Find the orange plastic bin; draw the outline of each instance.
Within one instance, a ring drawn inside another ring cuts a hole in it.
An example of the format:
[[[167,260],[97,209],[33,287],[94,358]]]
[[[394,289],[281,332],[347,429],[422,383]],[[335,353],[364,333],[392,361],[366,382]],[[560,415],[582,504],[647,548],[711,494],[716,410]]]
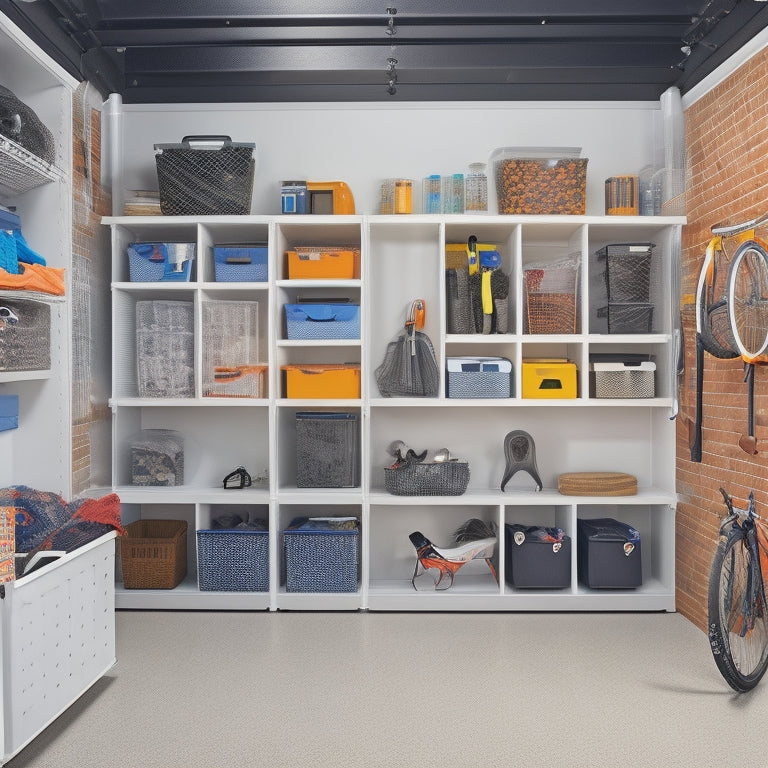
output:
[[[287,398],[296,399],[359,399],[361,391],[360,380],[360,364],[296,364],[282,366],[281,370],[285,371],[285,392]]]

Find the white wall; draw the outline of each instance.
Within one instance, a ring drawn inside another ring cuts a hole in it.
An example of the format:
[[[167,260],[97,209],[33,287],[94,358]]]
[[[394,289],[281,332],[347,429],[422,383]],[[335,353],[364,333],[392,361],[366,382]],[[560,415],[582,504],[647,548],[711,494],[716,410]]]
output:
[[[637,173],[644,165],[652,164],[659,153],[660,115],[658,102],[606,103],[537,102],[533,103],[327,104],[187,105],[125,105],[121,117],[125,168],[125,189],[157,189],[153,144],[178,142],[186,134],[228,134],[236,141],[254,142],[257,146],[257,167],[251,212],[255,214],[279,214],[281,179],[342,180],[349,184],[355,197],[357,213],[377,213],[381,179],[395,177],[419,179],[427,175],[466,172],[469,162],[487,161],[494,148],[510,146],[582,147],[582,156],[589,158],[587,189],[587,214],[604,215],[604,179],[613,175]],[[496,213],[494,190],[490,190],[491,212]]]

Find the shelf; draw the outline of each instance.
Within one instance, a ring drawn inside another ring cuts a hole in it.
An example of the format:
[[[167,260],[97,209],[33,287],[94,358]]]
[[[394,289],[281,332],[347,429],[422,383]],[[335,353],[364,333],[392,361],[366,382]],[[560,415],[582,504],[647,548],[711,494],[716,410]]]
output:
[[[231,489],[191,486],[186,485],[173,487],[147,486],[116,486],[114,489],[123,504],[193,504],[197,503],[220,504],[268,504],[270,499],[269,489],[260,487],[254,487],[239,489]]]
[[[50,369],[45,370],[27,371],[4,371],[0,372],[0,382],[32,381],[33,380],[43,380],[51,378],[52,374]]]
[[[147,407],[166,407],[175,408],[192,406],[197,407],[268,407],[270,400],[265,398],[237,397],[215,397],[211,396],[196,398],[150,398],[124,397],[110,398],[108,403],[111,408],[122,407],[142,408]]]
[[[371,505],[394,506],[410,506],[416,504],[422,506],[442,505],[463,506],[501,505],[508,506],[589,505],[673,505],[676,501],[675,494],[658,489],[640,489],[636,495],[624,496],[573,496],[560,494],[556,489],[544,489],[540,492],[535,490],[535,483],[531,478],[530,489],[508,488],[503,492],[499,489],[477,490],[470,489],[462,496],[394,496],[382,488],[371,489],[367,496]]]
[[[181,610],[268,610],[270,606],[270,596],[268,592],[220,592],[199,590],[195,578],[188,577],[174,589],[166,590],[125,589],[119,581],[115,588],[115,608],[120,609]]]
[[[459,408],[504,408],[545,407],[606,407],[615,408],[620,407],[671,408],[673,404],[672,398],[625,398],[617,399],[578,397],[569,399],[521,398],[517,397],[507,398],[455,398],[439,397],[437,398],[378,398],[369,400],[371,407],[386,407],[390,408],[401,407],[423,407],[427,408],[449,406]]]
[[[360,593],[289,593],[282,588],[277,594],[277,607],[282,610],[313,611],[311,610],[334,611],[342,610],[349,611],[358,610],[363,607],[363,601]]]
[[[519,589],[503,584],[503,591],[490,577],[463,577],[460,570],[452,587],[445,591],[416,591],[409,580],[395,581],[372,581],[368,590],[368,608],[372,610],[393,611],[422,611],[426,610],[459,611],[525,611],[566,610],[589,611],[613,610],[618,611],[674,611],[674,591],[664,587],[658,580],[650,579],[635,590],[590,590],[579,584],[561,589]]]

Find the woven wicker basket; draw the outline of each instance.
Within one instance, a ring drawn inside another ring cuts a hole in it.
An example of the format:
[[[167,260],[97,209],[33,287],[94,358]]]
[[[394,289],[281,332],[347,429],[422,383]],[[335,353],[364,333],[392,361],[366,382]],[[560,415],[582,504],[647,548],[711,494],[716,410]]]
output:
[[[615,472],[575,472],[558,475],[558,489],[561,494],[580,496],[614,496],[637,495],[637,478],[630,474]]]
[[[470,474],[468,462],[447,461],[431,463],[427,462],[410,464],[395,468],[385,468],[385,488],[391,494],[401,496],[456,496],[461,495],[467,490]]]
[[[173,589],[183,580],[187,572],[187,521],[147,519],[137,521],[126,525],[127,535],[120,538],[123,581],[125,589]]]

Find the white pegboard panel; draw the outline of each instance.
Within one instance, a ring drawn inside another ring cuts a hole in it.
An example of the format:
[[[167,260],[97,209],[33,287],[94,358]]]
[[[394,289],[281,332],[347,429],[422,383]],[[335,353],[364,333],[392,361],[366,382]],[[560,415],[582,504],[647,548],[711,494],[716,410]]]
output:
[[[3,694],[5,737],[5,759],[9,759],[26,745],[115,664],[114,584],[114,541],[116,533],[112,532],[64,556],[56,562],[27,577],[5,585],[5,597],[1,602],[3,629]]]

